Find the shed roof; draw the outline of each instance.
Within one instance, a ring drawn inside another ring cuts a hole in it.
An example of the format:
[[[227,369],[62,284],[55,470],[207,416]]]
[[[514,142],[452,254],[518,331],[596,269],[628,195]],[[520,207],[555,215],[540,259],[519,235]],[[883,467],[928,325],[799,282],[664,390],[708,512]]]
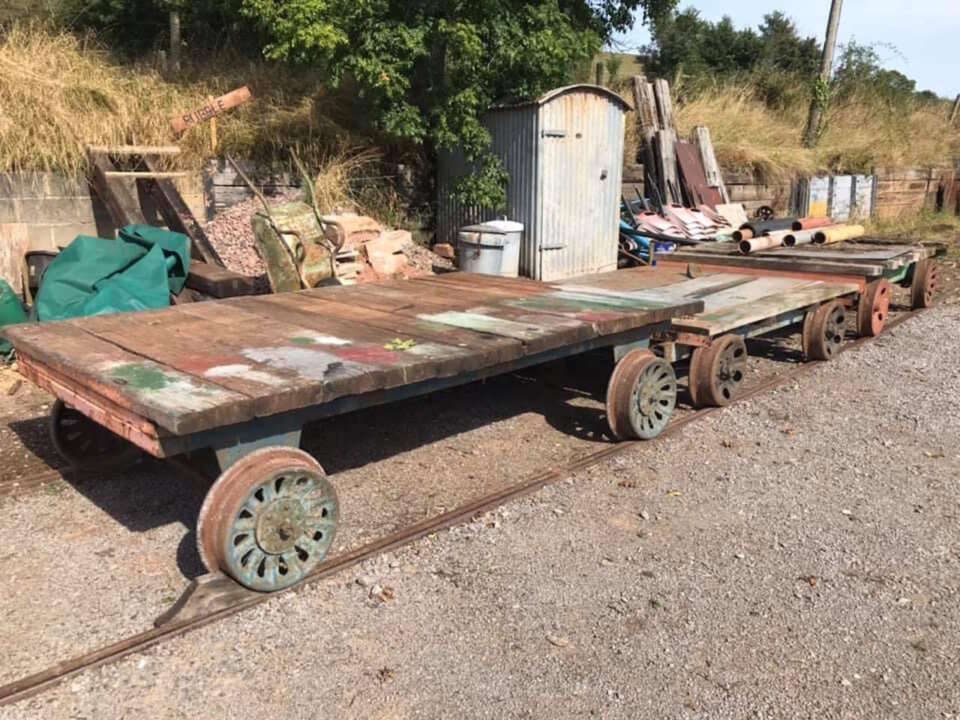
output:
[[[490,110],[501,110],[532,106],[541,106],[562,95],[577,92],[591,93],[602,95],[618,104],[624,112],[633,110],[632,105],[625,100],[621,96],[609,89],[602,86],[590,84],[574,84],[553,89],[534,99],[515,103],[500,104],[493,106]]]

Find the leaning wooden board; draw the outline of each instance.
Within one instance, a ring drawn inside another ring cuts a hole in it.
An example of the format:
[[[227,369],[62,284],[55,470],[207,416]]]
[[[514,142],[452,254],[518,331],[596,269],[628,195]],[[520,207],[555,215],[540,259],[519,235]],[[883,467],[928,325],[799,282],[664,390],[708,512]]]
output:
[[[605,298],[618,298],[644,301],[651,299],[674,302],[695,299],[704,301],[704,310],[692,315],[675,317],[671,322],[673,329],[706,334],[713,337],[820,303],[859,293],[859,284],[852,283],[812,280],[776,276],[767,277],[730,273],[715,273],[692,279],[686,277],[669,268],[654,267],[625,270],[570,280],[556,287]]]
[[[275,296],[253,296],[179,306],[162,310],[11,327],[5,331],[32,378],[49,378],[47,390],[65,387],[100,398],[124,412],[154,423],[160,431],[180,436],[364,394],[493,368],[525,357],[647,327],[703,308],[700,299],[605,297],[550,287],[533,281],[450,274],[438,277],[361,286],[316,289]]]

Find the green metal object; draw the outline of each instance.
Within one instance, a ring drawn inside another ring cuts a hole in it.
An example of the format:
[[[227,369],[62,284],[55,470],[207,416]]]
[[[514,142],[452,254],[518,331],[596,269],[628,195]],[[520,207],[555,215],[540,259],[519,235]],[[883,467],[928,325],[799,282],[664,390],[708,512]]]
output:
[[[271,207],[269,216],[266,212],[257,212],[252,221],[253,231],[259,252],[267,267],[267,273],[273,292],[291,292],[306,287],[313,287],[334,276],[334,259],[312,207],[304,202],[292,202]]]
[[[661,433],[668,424],[676,403],[676,378],[672,366],[661,358],[657,358],[644,367],[634,387],[630,405],[631,424],[640,439],[652,439]]]
[[[6,281],[0,279],[0,327],[24,322],[27,320],[27,316],[16,293]],[[12,350],[12,345],[6,340],[0,337],[0,356],[6,356],[10,354]]]

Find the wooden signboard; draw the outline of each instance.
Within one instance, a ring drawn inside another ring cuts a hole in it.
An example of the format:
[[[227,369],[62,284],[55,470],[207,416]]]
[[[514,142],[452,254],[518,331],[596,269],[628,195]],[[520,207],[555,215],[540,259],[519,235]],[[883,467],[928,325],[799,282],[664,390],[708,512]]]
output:
[[[247,102],[253,97],[248,87],[244,86],[219,97],[211,99],[204,105],[188,113],[179,115],[172,119],[171,124],[175,132],[181,133],[193,126],[211,119],[224,112]]]

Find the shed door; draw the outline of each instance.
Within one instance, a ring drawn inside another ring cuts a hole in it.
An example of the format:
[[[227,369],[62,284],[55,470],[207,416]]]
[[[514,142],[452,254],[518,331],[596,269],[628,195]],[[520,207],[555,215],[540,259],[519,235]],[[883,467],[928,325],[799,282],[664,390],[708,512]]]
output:
[[[537,231],[540,270],[539,279],[548,281],[616,268],[619,214],[619,188],[622,171],[623,113],[608,100],[593,94],[572,93],[554,99],[541,108],[540,131],[539,185],[542,193]]]

